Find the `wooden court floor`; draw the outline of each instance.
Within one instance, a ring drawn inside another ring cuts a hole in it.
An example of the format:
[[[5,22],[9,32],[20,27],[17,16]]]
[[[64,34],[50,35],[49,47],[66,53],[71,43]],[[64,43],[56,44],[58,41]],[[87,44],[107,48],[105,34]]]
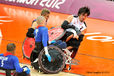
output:
[[[73,76],[76,76],[76,74],[87,76],[114,76],[114,22],[107,21],[95,19],[89,18],[86,20],[87,28],[87,32],[75,58],[76,60],[77,58],[80,62],[80,64],[78,65],[72,65],[72,70],[69,71],[67,70],[58,74],[55,75],[59,76],[65,76],[63,75],[71,76],[70,73],[72,74],[73,72]],[[24,65],[28,64],[26,65],[30,64],[29,60],[25,59],[23,59],[22,48],[22,44],[26,36],[27,29],[30,27],[31,27],[32,20],[36,18],[40,15],[40,12],[41,10],[27,8],[12,6],[8,5],[0,4],[0,53],[5,53],[6,51],[6,45],[9,43],[15,43],[16,45],[16,53],[15,55],[19,58],[19,62],[24,64]],[[63,14],[52,12],[51,12],[49,20],[47,26],[49,28],[53,27],[60,26],[62,22],[66,19],[68,15],[67,14]],[[33,71],[32,70],[32,74],[35,72]],[[36,75],[31,75],[33,76],[37,76]],[[40,75],[42,75],[41,73]],[[36,71],[35,73],[36,74]],[[66,72],[68,73],[65,73]]]

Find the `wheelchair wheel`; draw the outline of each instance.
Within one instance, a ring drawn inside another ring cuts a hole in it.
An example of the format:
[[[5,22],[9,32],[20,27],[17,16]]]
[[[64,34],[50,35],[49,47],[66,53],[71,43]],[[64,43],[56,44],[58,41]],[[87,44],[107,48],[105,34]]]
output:
[[[66,31],[63,31],[65,30],[60,27],[54,27],[56,28],[52,28],[48,31],[49,37],[49,41],[55,40],[59,40],[60,39],[65,35]]]
[[[35,47],[35,39],[33,38],[29,38],[27,36],[23,42],[22,47],[23,56],[27,58],[28,59],[30,59],[30,56],[32,51]]]
[[[63,70],[63,69],[65,65],[65,57],[63,52],[62,51],[62,50],[55,46],[49,46],[48,49],[50,56],[51,54],[52,60],[50,63],[45,55],[44,50],[41,51],[38,57],[39,59],[38,58],[38,63],[40,68],[44,73],[53,74],[57,73]]]

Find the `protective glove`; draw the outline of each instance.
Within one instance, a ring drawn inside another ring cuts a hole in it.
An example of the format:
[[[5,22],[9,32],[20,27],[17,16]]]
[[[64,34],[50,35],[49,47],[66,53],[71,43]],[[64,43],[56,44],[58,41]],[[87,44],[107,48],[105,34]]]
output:
[[[30,70],[27,66],[23,66],[25,67],[22,67],[24,72],[26,72],[26,74],[30,74]]]
[[[51,57],[48,52],[48,48],[46,47],[44,47],[45,54],[48,59],[49,62],[51,62]]]
[[[49,62],[51,62],[51,56],[49,54],[45,54],[48,59]]]
[[[49,44],[52,44],[56,42],[55,40],[51,41],[50,40]]]

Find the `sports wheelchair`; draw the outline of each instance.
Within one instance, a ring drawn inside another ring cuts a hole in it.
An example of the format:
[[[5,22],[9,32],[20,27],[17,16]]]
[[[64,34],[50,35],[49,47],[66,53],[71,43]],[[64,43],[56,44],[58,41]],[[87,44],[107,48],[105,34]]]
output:
[[[37,66],[38,67],[34,69],[38,69],[36,70],[41,71],[45,73],[50,73],[52,74],[57,73],[61,71],[65,68],[66,65],[70,65],[69,66],[68,70],[71,70],[71,65],[78,65],[79,63],[79,61],[75,59],[72,59],[71,55],[73,54],[73,51],[71,50],[62,49],[57,46],[50,45],[49,47],[48,45],[48,49],[50,56],[51,54],[52,60],[50,63],[48,60],[46,56],[45,57],[44,49],[41,50],[37,58],[38,58],[38,61],[36,62]],[[23,44],[22,49],[23,49],[23,53],[24,57],[27,57],[25,58],[30,59],[30,55],[34,56],[32,53],[31,49],[32,49],[32,51],[35,46],[35,40],[32,38],[26,38]],[[49,32],[49,37],[53,39],[48,40],[50,41],[54,40],[58,40],[65,34],[64,30],[59,27],[58,28],[54,28],[47,32]],[[33,57],[31,61],[35,60]],[[57,32],[58,30],[58,34]],[[56,33],[56,37],[55,35]]]

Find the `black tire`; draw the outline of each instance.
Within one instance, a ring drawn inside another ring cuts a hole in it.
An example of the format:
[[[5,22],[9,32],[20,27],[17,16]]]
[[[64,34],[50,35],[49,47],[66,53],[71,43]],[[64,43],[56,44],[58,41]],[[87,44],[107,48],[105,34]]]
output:
[[[50,54],[52,58],[52,62],[49,62],[47,59],[47,58],[44,53],[44,50],[41,51],[38,57],[38,63],[40,68],[44,73],[53,74],[57,73],[63,70],[63,69],[65,65],[65,58],[64,54],[61,49],[55,46],[50,46],[48,47],[49,53]]]
[[[26,57],[24,50],[24,46],[25,40],[28,38],[26,37],[23,42],[22,45],[22,49],[23,57],[29,59],[31,58],[27,56]]]

